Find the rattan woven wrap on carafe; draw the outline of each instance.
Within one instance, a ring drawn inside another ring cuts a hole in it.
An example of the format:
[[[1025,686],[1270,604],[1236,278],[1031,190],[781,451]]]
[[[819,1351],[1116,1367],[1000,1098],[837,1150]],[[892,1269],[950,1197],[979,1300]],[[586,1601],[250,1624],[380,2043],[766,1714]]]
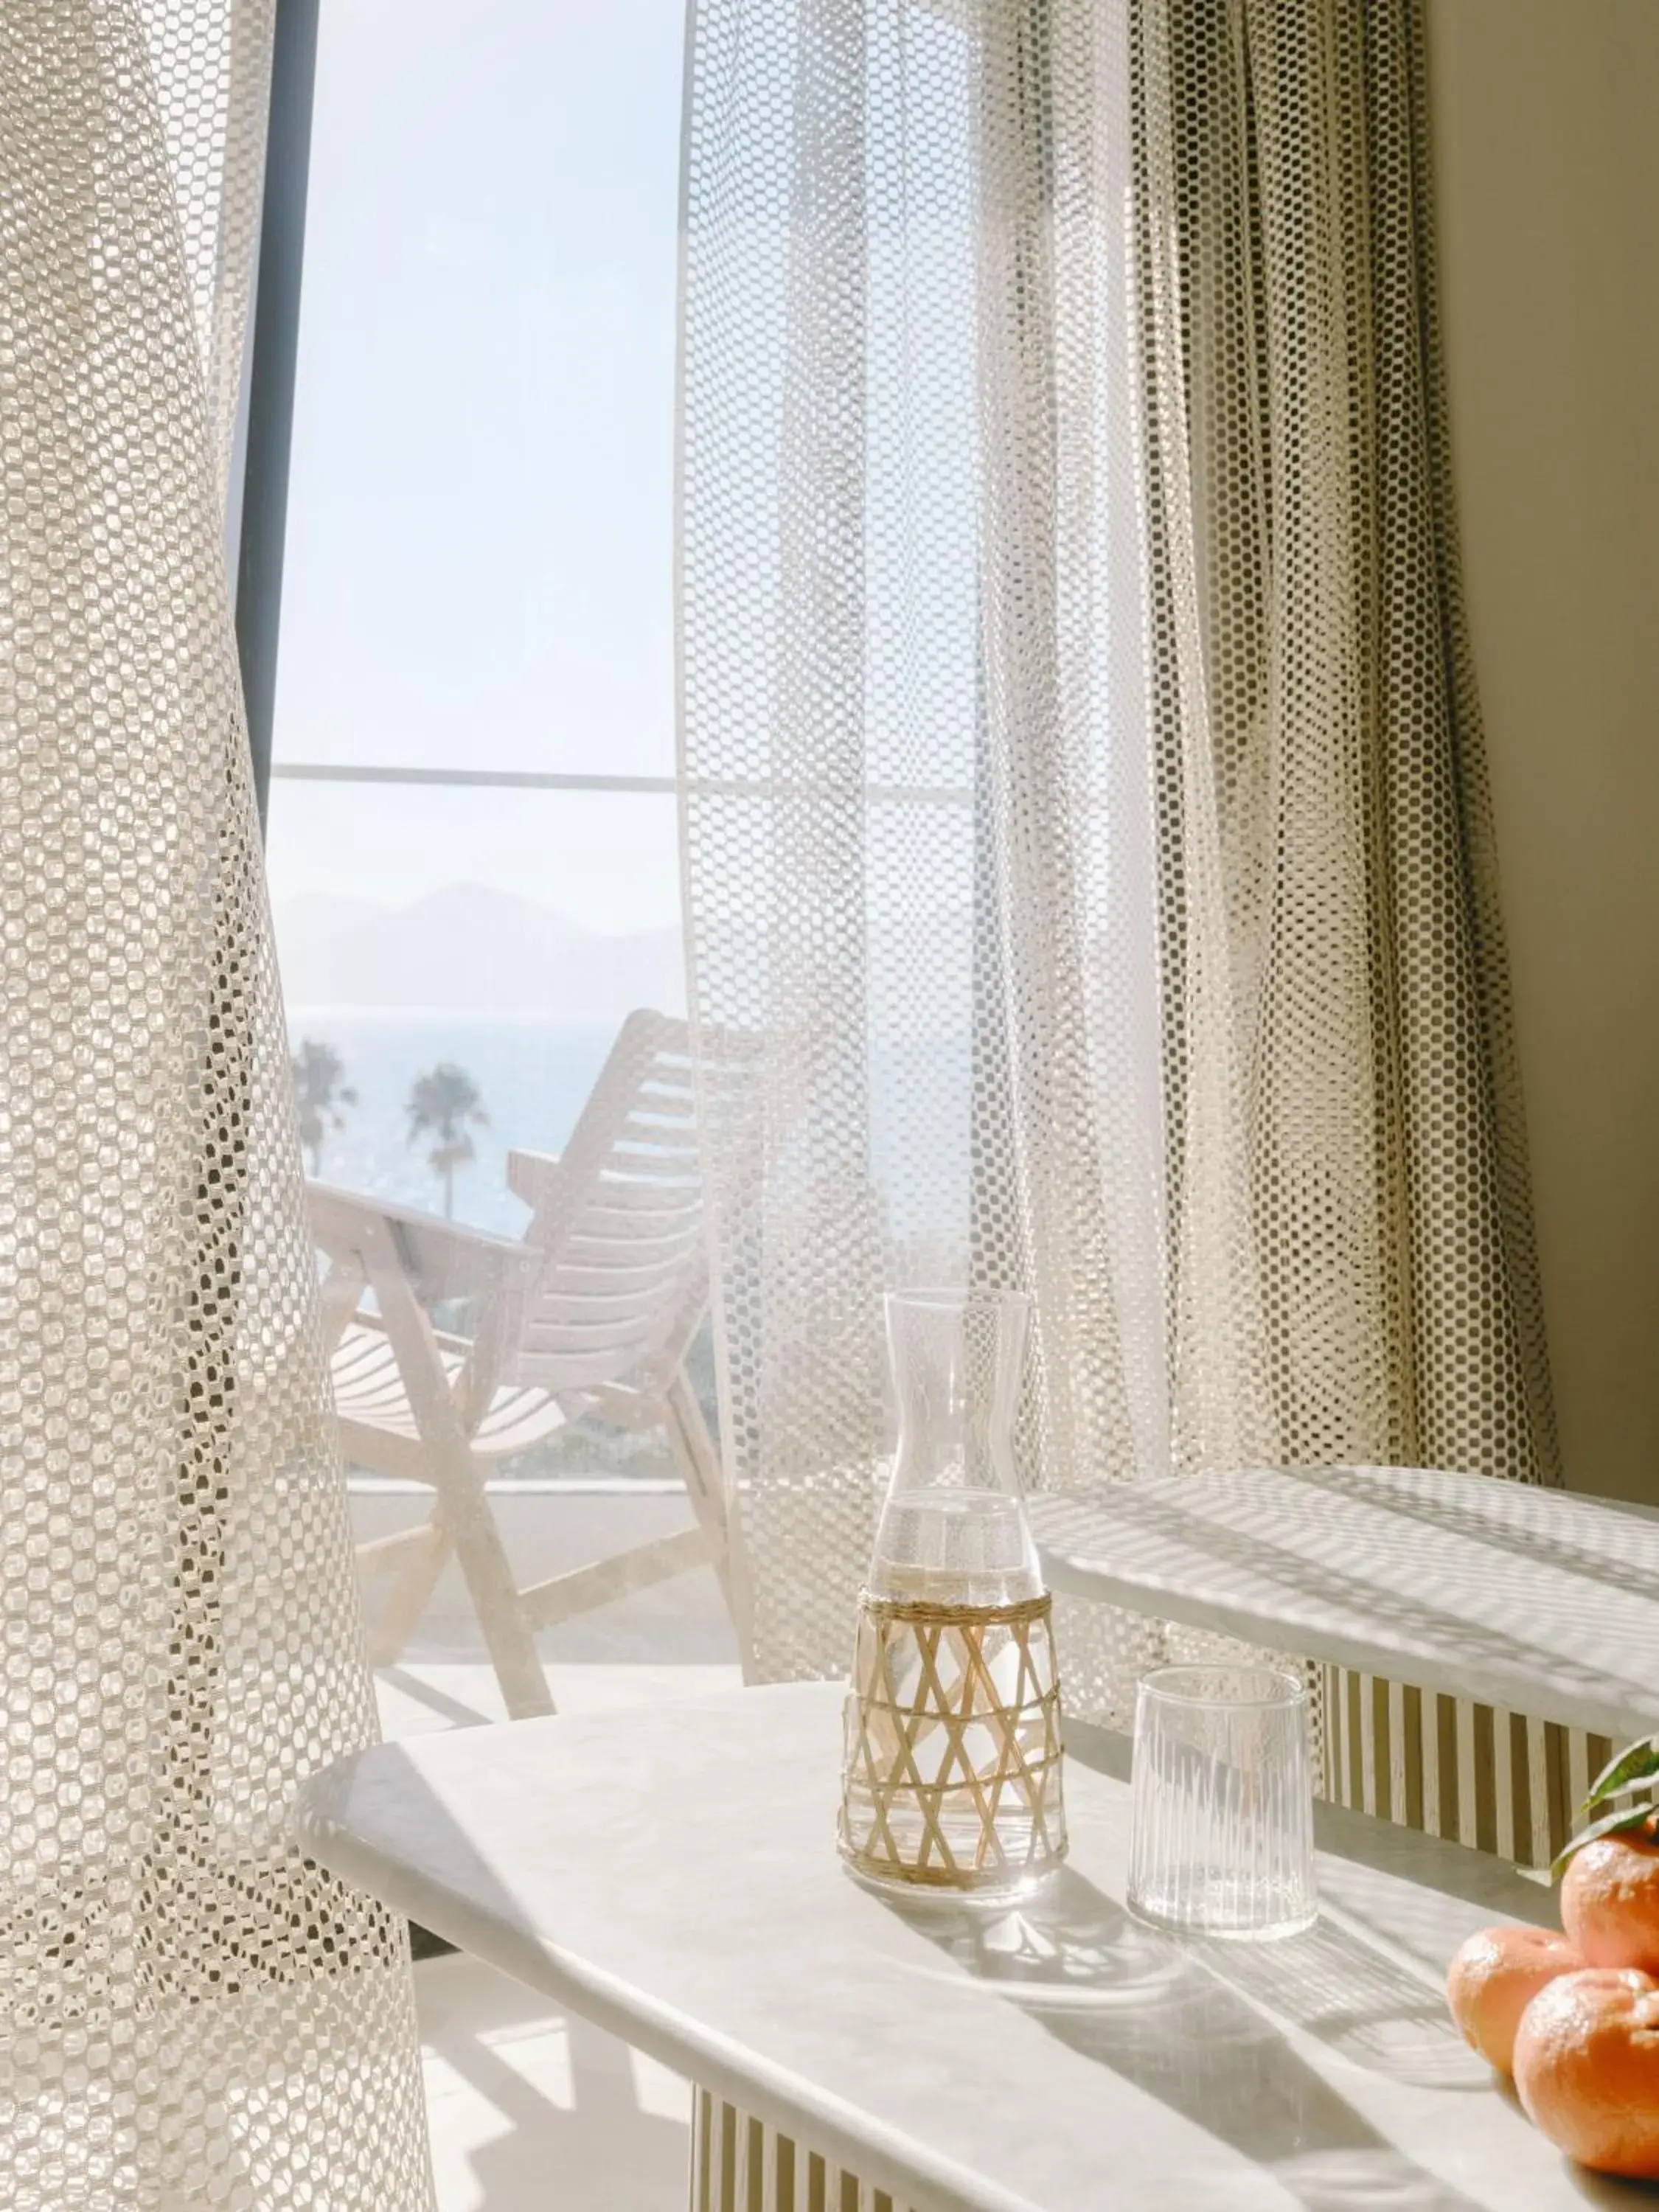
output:
[[[1058,1866],[1066,1851],[1060,1694],[1051,1626],[1052,1600],[1047,1595],[999,1607],[953,1606],[865,1596],[860,1605],[853,1684],[848,1694],[840,1843],[849,1866],[868,1878],[926,1887],[972,1891],[1018,1889]]]

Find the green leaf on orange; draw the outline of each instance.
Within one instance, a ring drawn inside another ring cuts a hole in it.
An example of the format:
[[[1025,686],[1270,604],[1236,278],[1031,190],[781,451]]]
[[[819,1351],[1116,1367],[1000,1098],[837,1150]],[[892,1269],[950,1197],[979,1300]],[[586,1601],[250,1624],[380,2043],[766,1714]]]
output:
[[[1587,1812],[1612,1796],[1619,1795],[1644,1781],[1659,1790],[1659,1734],[1628,1746],[1607,1765],[1593,1784],[1583,1809]]]
[[[1571,1856],[1582,1847],[1604,1836],[1645,1827],[1654,1816],[1654,1806],[1650,1803],[1634,1807],[1621,1807],[1602,1815],[1579,1832],[1564,1847],[1551,1866],[1552,1879],[1559,1881]]]

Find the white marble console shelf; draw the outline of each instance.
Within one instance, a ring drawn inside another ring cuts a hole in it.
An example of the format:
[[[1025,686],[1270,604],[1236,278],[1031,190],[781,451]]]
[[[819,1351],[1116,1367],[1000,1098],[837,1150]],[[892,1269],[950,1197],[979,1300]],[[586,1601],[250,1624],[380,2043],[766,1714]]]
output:
[[[1444,1960],[1465,1934],[1498,1917],[1543,1918],[1553,1899],[1488,1856],[1321,1808],[1322,1917],[1309,1934],[1273,1945],[1178,1944],[1131,1921],[1123,1909],[1128,1793],[1120,1775],[1072,1760],[1067,1771],[1073,1858],[1042,1893],[1019,1911],[892,1905],[848,1880],[834,1855],[841,1691],[810,1685],[728,1692],[653,1712],[563,1717],[426,1736],[367,1751],[311,1784],[297,1818],[303,1846],[345,1878],[636,2045],[916,2212],[1316,2212],[1375,2204],[1395,2212],[1583,2212],[1587,2202],[1630,2207],[1642,2194],[1571,2172],[1451,2030],[1439,1990]],[[550,2169],[548,2212],[567,2201]]]
[[[1622,1741],[1659,1728],[1659,1513],[1473,1474],[1422,1469],[1334,1468],[1304,1471],[1247,1470],[1033,1498],[1031,1512],[1045,1571],[1054,1589],[1204,1628]]]

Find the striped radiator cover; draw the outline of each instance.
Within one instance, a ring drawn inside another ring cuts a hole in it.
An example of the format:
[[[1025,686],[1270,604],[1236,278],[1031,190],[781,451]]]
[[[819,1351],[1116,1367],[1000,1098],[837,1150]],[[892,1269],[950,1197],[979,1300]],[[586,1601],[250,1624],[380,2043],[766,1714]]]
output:
[[[1484,1705],[1330,1666],[1325,1671],[1325,1796],[1346,1806],[1536,1869],[1547,1868],[1572,1832],[1575,1813],[1613,1747],[1605,1739]]]
[[[691,2212],[908,2212],[887,2192],[871,2189],[854,2175],[700,2087],[694,2094],[690,2197]]]

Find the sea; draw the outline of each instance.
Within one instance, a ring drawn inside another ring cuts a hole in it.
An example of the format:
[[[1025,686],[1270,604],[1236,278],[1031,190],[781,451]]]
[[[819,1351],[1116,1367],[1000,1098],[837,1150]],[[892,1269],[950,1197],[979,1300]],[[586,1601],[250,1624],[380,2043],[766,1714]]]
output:
[[[341,1127],[325,1131],[319,1162],[307,1166],[323,1181],[424,1210],[442,1211],[443,1182],[428,1163],[434,1137],[409,1138],[407,1103],[414,1081],[441,1062],[453,1061],[471,1076],[488,1119],[470,1129],[475,1156],[454,1173],[453,1217],[479,1227],[513,1236],[523,1231],[528,1212],[506,1185],[506,1155],[513,1149],[562,1150],[616,1037],[615,1026],[572,1026],[541,1017],[300,1005],[288,1010],[290,1048],[307,1038],[331,1045],[343,1063],[343,1084],[356,1097],[337,1106]],[[969,1181],[969,1051],[965,1039],[936,1039],[876,1047],[871,1066],[872,1181],[889,1236],[914,1245],[954,1244],[965,1230]]]
[[[341,1126],[325,1132],[319,1160],[307,1166],[323,1181],[434,1212],[443,1210],[444,1184],[428,1160],[436,1139],[428,1133],[410,1139],[407,1102],[416,1079],[444,1061],[465,1070],[479,1092],[485,1121],[469,1129],[475,1156],[454,1172],[453,1217],[494,1231],[516,1235],[526,1223],[526,1209],[506,1186],[507,1153],[516,1148],[557,1152],[564,1146],[615,1038],[611,1027],[574,1028],[534,1016],[471,1015],[462,1010],[386,1011],[344,1006],[300,1006],[288,1010],[290,1048],[307,1038],[331,1045],[343,1063],[343,1085],[356,1096],[336,1108]]]

